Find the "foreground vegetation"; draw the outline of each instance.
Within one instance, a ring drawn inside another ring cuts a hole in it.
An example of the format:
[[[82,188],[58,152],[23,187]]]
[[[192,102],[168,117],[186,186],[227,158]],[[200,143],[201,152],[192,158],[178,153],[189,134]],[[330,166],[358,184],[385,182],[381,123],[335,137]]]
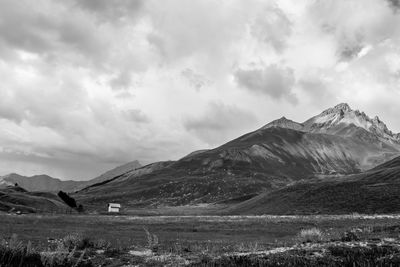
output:
[[[272,216],[250,217],[124,217],[98,216],[23,216],[0,215],[0,266],[400,266],[400,222],[397,216],[378,217],[368,216],[326,216],[280,217]],[[122,236],[130,238],[125,240]]]

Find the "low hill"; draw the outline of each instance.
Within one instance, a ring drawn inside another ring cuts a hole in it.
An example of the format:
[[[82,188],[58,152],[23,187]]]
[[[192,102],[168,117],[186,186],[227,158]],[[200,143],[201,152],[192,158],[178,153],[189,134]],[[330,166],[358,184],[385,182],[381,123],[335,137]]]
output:
[[[54,178],[47,175],[36,175],[28,177],[13,173],[0,177],[0,188],[8,185],[12,185],[17,184],[22,187],[29,191],[36,191],[57,192],[60,190],[70,192],[74,191],[82,187],[85,182],[68,180],[68,181],[57,179],[59,178]]]
[[[56,192],[60,191],[69,192],[73,192],[94,184],[100,183],[121,175],[127,174],[135,170],[141,166],[138,161],[133,161],[128,163],[124,164],[104,173],[97,177],[87,181],[83,181],[63,180],[45,175],[23,176],[15,173],[7,174],[9,175],[0,176],[0,188],[5,188],[5,187],[17,184],[22,187],[29,191],[34,192]]]
[[[304,214],[321,213],[325,214],[364,213],[400,213],[400,156],[394,159],[370,170],[359,174],[326,178],[309,182],[298,183],[269,193],[264,193],[251,199],[230,208],[227,212],[231,214]]]
[[[17,186],[10,186],[0,190],[0,211],[6,212],[13,211],[20,211],[25,213],[44,212],[64,212],[67,208],[56,195],[51,193],[35,192],[29,192],[21,187]]]

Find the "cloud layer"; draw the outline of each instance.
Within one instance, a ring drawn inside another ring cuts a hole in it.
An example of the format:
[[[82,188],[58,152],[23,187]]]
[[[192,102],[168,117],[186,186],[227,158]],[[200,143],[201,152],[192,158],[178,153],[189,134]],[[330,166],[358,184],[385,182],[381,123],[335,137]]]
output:
[[[5,0],[0,2],[0,152],[0,174],[15,172],[28,175],[44,173],[66,179],[88,179],[119,164],[138,159],[142,163],[179,158],[195,150],[213,147],[254,129],[284,115],[295,120],[302,121],[324,109],[339,102],[345,102],[372,115],[379,115],[393,131],[400,132],[399,112],[400,82],[400,21],[399,2],[394,0],[304,1],[220,1],[202,0],[184,1],[126,0],[22,1]]]

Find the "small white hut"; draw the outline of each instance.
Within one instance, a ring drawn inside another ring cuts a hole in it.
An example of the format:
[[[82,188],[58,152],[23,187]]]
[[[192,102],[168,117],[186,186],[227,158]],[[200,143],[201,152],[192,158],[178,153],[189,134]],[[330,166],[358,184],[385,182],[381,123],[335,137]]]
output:
[[[120,212],[121,205],[117,203],[109,203],[108,206],[108,212]]]

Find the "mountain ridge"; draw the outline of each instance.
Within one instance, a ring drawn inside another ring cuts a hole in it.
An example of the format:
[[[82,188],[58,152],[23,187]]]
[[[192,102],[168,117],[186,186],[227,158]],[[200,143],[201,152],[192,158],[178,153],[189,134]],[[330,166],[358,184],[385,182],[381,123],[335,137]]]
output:
[[[275,120],[262,127],[261,129],[273,127],[279,127],[288,128],[301,131],[310,132],[323,133],[347,136],[356,135],[361,130],[357,129],[356,131],[349,130],[352,125],[365,130],[371,134],[370,137],[375,137],[384,142],[393,142],[400,146],[400,133],[393,133],[377,115],[373,118],[358,110],[354,110],[346,103],[341,103],[333,107],[325,110],[319,114],[301,123],[290,120],[285,117]],[[347,132],[343,130],[347,128]]]
[[[344,175],[360,173],[400,155],[400,145],[382,133],[390,133],[379,118],[370,119],[365,113],[352,110],[348,104],[339,104],[322,112],[301,124],[287,119],[283,117],[270,123],[259,129],[243,135],[216,148],[192,153],[174,162],[146,167],[144,172],[132,172],[94,187],[88,187],[74,194],[79,201],[94,206],[114,201],[121,202],[131,207],[137,206],[148,207],[190,205],[204,203],[212,203],[267,192],[271,192],[301,180],[311,180],[320,175]],[[349,123],[353,118],[356,123]]]
[[[57,178],[52,177],[46,174],[35,175],[31,176],[26,176],[20,175],[16,173],[11,173],[0,177],[0,188],[5,188],[8,186],[12,186],[16,183],[27,190],[33,192],[56,192],[60,191],[73,192],[94,184],[100,183],[113,178],[113,177],[125,174],[133,171],[142,166],[139,161],[135,160],[116,167],[92,179],[86,181],[64,180]]]
[[[399,134],[395,134],[377,117],[371,118],[364,113],[353,109],[348,104],[342,103],[326,110],[302,123],[295,122],[284,117],[271,122],[256,130],[245,134],[215,148],[195,151],[176,161],[164,161],[152,163],[145,166],[139,166],[137,161],[130,162],[106,172],[71,194],[75,199],[90,211],[104,210],[106,203],[114,202],[121,203],[126,211],[137,208],[162,208],[168,206],[189,206],[203,204],[228,203],[232,200],[241,200],[245,203],[272,203],[279,208],[280,194],[294,203],[287,203],[286,207],[293,212],[308,212],[305,206],[296,206],[294,202],[303,203],[301,197],[304,192],[310,192],[318,197],[303,196],[309,200],[315,210],[326,212],[327,208],[332,207],[332,211],[339,206],[333,199],[335,190],[342,190],[341,197],[347,201],[344,194],[352,194],[345,185],[355,190],[359,186],[368,186],[360,188],[364,201],[370,201],[365,197],[372,197],[371,192],[376,192],[374,188],[381,188],[379,183],[375,183],[373,175],[363,176],[367,174],[376,174],[383,179],[392,179],[400,159],[396,159],[400,154],[400,144],[396,139]],[[332,201],[332,206],[323,206],[319,201]],[[381,187],[392,195],[394,189],[389,187]],[[328,199],[317,190],[326,190]],[[353,183],[343,184],[342,177]],[[373,204],[379,210],[384,210],[381,206]],[[261,209],[253,212],[264,211],[261,204]],[[383,196],[382,201],[388,201]],[[349,209],[356,207],[350,205]]]
[[[58,179],[45,174],[29,176],[25,176],[14,173],[11,173],[0,177],[0,184],[11,185],[17,184],[29,191],[33,192],[38,191],[55,192],[60,190],[69,192],[78,189],[84,182],[81,181],[65,180]]]

